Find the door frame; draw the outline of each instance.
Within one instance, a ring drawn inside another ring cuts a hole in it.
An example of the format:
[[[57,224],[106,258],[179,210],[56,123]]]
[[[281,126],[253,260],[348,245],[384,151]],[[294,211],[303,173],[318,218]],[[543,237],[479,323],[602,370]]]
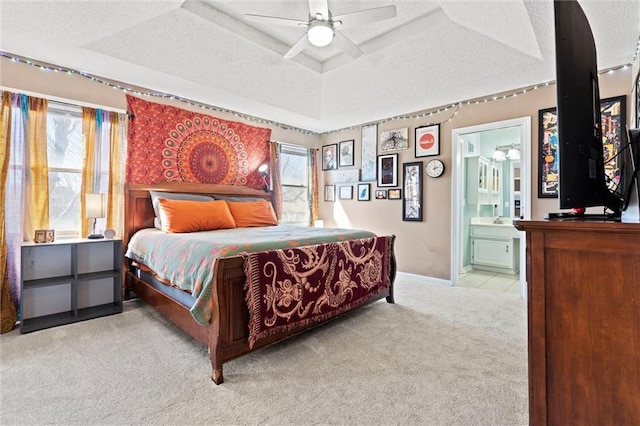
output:
[[[520,127],[521,150],[521,190],[520,194],[521,202],[521,214],[526,221],[531,219],[531,116],[518,118],[454,129],[452,131],[452,157],[454,164],[452,176],[452,208],[453,216],[452,220],[451,269],[451,282],[452,286],[458,285],[458,276],[462,270],[462,251],[463,245],[461,239],[462,231],[463,184],[464,178],[462,140],[462,135],[509,127]],[[526,298],[527,291],[526,274],[526,240],[524,232],[520,232],[520,293],[522,298]]]

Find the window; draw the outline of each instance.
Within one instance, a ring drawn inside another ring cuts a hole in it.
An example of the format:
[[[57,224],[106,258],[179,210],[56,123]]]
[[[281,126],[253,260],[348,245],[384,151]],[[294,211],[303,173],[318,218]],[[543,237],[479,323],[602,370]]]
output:
[[[306,148],[281,144],[280,163],[282,194],[282,216],[280,222],[289,224],[308,225],[310,213],[309,204],[310,195],[309,192],[310,185],[309,164],[309,150]]]
[[[80,200],[83,160],[82,113],[80,107],[66,105],[50,102],[48,107],[47,122],[47,150],[49,185],[49,203],[50,227],[56,230],[56,235],[77,235],[81,227],[80,219]]]

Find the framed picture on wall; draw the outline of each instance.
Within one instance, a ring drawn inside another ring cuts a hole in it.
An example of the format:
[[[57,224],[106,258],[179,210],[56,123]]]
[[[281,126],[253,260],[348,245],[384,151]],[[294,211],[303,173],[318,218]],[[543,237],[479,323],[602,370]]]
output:
[[[377,180],[376,179],[377,138],[377,125],[374,124],[361,127],[361,180],[364,182]]]
[[[635,107],[636,121],[635,128],[640,128],[640,70],[636,76],[635,85]]]
[[[553,198],[558,196],[558,178],[559,172],[558,145],[558,130],[557,109],[555,107],[539,110],[539,171],[538,198]]]
[[[621,162],[622,158],[619,154],[623,145],[626,140],[626,96],[619,96],[601,100],[602,140],[603,138],[605,173],[607,177],[607,185],[610,191],[614,191],[620,183],[621,177]]]
[[[335,185],[325,185],[324,190],[324,200],[327,202],[335,202]]]
[[[604,161],[609,190],[613,190],[619,183],[621,175],[619,152],[620,152],[626,130],[626,96],[620,96],[602,99],[600,103]],[[539,111],[539,169],[538,198],[558,198],[558,177],[559,167],[558,144],[558,125],[557,108],[546,108]]]
[[[358,201],[369,201],[370,199],[370,190],[371,184],[367,183],[361,183],[357,185],[358,191],[357,197]]]
[[[397,189],[389,189],[388,192],[388,199],[398,200],[401,199],[401,189],[395,188]]]
[[[339,166],[342,167],[354,166],[354,140],[346,140],[348,141],[343,141],[339,143]]]
[[[423,126],[415,128],[415,157],[423,157],[439,155],[440,154],[439,133],[440,124],[435,124],[437,125]]]
[[[400,128],[381,132],[380,137],[380,152],[396,151],[401,150],[408,149],[408,128]]]
[[[423,186],[422,182],[423,178],[422,172],[423,168],[423,161],[418,162],[404,163],[403,166],[403,186],[404,190],[403,207],[403,221],[422,221],[423,215],[422,213],[423,209]]]
[[[353,199],[353,186],[340,186],[339,197],[340,199],[349,200]]]
[[[322,147],[322,170],[336,170],[338,167],[337,144],[329,144],[331,145],[326,145]]]
[[[378,199],[387,199],[387,190],[380,190],[380,189],[375,191],[375,198]]]
[[[388,186],[393,187],[397,186],[398,162],[398,154],[387,154],[378,156],[378,161],[377,184],[378,187],[386,187]]]

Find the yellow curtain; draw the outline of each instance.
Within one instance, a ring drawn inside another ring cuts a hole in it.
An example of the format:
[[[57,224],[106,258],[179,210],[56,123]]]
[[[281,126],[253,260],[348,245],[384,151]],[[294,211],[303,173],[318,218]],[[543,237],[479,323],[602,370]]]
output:
[[[110,133],[109,144],[110,148],[109,171],[109,182],[107,208],[108,207],[106,227],[115,230],[117,236],[122,236],[124,232],[124,155],[125,150],[123,146],[124,136],[126,127],[127,119],[125,114],[110,113]]]
[[[270,155],[271,161],[270,167],[271,183],[273,194],[274,208],[277,218],[281,220],[282,210],[282,191],[280,169],[280,144],[276,142],[270,142]]]
[[[316,221],[319,216],[319,201],[318,176],[317,155],[318,149],[309,149],[309,166],[311,173],[311,183],[310,194],[309,198],[310,210],[309,225],[314,226]]]
[[[86,206],[85,198],[87,193],[94,193],[94,187],[95,159],[96,151],[96,109],[82,107],[82,130],[84,142],[84,153],[82,179],[80,195],[81,211],[81,238],[89,234],[91,220],[85,218]]]
[[[7,262],[8,250],[6,242],[5,217],[5,187],[8,175],[11,141],[11,93],[3,90],[0,114],[0,144],[2,144],[2,149],[0,149],[0,184],[2,189],[0,192],[0,239],[1,243],[0,250],[0,317],[0,333],[5,333],[11,331],[16,323],[17,317],[16,308],[11,296]]]
[[[45,229],[49,227],[49,191],[46,130],[48,101],[46,99],[29,97],[29,113],[27,121],[27,130],[28,172],[27,181],[25,185],[25,208],[24,237],[26,241],[34,239],[34,229]]]

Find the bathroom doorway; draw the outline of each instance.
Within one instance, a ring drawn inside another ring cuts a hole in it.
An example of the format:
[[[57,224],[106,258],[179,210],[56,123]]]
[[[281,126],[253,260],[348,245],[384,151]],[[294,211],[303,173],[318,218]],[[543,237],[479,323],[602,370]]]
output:
[[[523,234],[517,231],[512,225],[514,218],[530,219],[531,211],[531,159],[531,117],[524,117],[509,120],[456,129],[452,130],[452,158],[454,162],[452,182],[452,228],[451,279],[452,285],[459,285],[460,277],[472,273],[509,279],[518,284],[517,292],[524,298],[526,294],[525,254],[526,242]]]

